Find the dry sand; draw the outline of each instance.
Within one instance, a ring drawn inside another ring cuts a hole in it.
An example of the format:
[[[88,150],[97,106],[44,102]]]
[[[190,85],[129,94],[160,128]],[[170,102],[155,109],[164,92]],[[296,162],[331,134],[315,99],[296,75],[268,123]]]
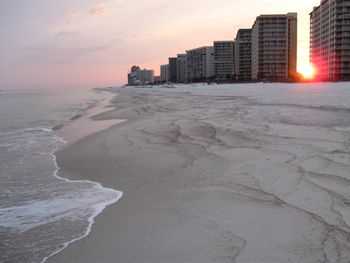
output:
[[[349,111],[333,108],[307,107],[281,103],[272,105],[257,102],[252,96],[244,96],[242,92],[220,94],[181,90],[151,89],[128,89],[120,90],[114,102],[115,109],[94,117],[100,120],[123,119],[127,121],[66,146],[57,156],[61,176],[73,179],[89,179],[123,192],[122,199],[104,210],[96,219],[90,235],[74,243],[46,262],[66,262],[167,263],[194,262],[198,263],[227,262],[257,263],[302,262],[350,262],[350,169],[349,136],[350,116]],[[338,118],[342,126],[333,121]]]

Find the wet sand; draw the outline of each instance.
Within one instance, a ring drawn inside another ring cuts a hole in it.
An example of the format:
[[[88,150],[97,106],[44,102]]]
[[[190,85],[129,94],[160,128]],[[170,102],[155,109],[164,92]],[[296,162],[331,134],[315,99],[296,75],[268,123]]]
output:
[[[233,90],[219,93],[210,87],[203,91],[198,87],[191,89],[120,89],[113,103],[114,109],[96,116],[95,120],[127,119],[127,121],[68,145],[57,154],[57,160],[60,167],[60,176],[76,179],[86,179],[99,182],[106,186],[122,191],[125,195],[116,203],[106,208],[96,219],[89,236],[74,243],[46,262],[118,262],[122,263],[237,262],[251,263],[298,262],[349,262],[350,254],[350,111],[342,108],[294,104],[277,99],[277,103],[259,101],[249,92]]]

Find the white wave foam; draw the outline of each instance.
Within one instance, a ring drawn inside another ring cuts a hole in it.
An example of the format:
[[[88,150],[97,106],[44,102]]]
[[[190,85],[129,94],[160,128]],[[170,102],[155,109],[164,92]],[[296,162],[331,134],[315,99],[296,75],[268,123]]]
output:
[[[55,165],[56,169],[54,175],[57,178],[64,181],[72,183],[79,183],[77,182],[85,183],[89,183],[94,185],[99,189],[106,191],[113,191],[116,195],[116,197],[107,201],[100,203],[94,207],[94,211],[92,215],[87,219],[89,224],[85,232],[80,237],[76,238],[64,243],[62,248],[52,253],[48,256],[43,259],[41,263],[43,263],[49,258],[55,255],[56,255],[62,251],[71,244],[79,240],[84,238],[89,235],[92,229],[93,223],[94,225],[94,220],[106,207],[119,201],[119,199],[123,196],[123,192],[114,189],[108,188],[103,187],[100,183],[87,180],[72,180],[62,177],[61,178],[58,174],[58,170],[59,172],[60,168],[57,163],[56,156],[53,151],[51,154],[53,158]],[[63,139],[62,137],[62,142],[66,143]],[[57,150],[56,148],[55,153]]]
[[[49,258],[55,255],[56,255],[62,251],[71,244],[83,238],[87,237],[90,233],[91,232],[95,217],[99,215],[106,207],[114,203],[115,203],[122,197],[123,193],[119,191],[117,191],[119,194],[116,198],[104,203],[101,203],[98,208],[97,206],[95,209],[95,211],[88,219],[89,224],[87,230],[86,228],[86,232],[79,237],[64,243],[62,248],[52,253],[48,256],[44,258],[41,262],[42,263],[43,263]]]
[[[17,135],[21,136],[24,134],[22,133],[31,132],[44,132],[51,135],[55,132],[54,131],[52,128],[38,126],[38,127],[25,128],[19,129],[13,131],[1,132],[0,135],[5,136],[13,135]]]

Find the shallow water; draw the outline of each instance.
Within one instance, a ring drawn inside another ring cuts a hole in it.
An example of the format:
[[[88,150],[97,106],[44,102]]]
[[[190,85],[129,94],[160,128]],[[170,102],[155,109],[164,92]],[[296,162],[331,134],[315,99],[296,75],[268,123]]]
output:
[[[121,192],[111,189],[104,188],[99,184],[88,181],[71,181],[57,176],[58,169],[53,152],[65,143],[63,138],[58,135],[54,128],[60,126],[68,124],[78,116],[84,115],[87,110],[110,97],[109,93],[99,92],[88,90],[20,90],[0,92],[0,262],[42,262],[49,256],[63,249],[67,244],[88,234],[94,217],[102,211],[104,207],[117,201],[121,196]]]

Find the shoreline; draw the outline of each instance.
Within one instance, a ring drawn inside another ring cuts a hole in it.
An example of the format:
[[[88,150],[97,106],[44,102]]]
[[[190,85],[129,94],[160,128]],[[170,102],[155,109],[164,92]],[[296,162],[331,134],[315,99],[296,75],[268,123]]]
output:
[[[290,262],[312,263],[327,257],[345,263],[349,257],[350,243],[347,239],[350,231],[346,209],[338,197],[346,198],[346,185],[338,182],[339,178],[348,183],[350,167],[342,158],[349,158],[346,152],[348,133],[336,129],[335,117],[344,125],[350,125],[350,121],[345,112],[339,112],[330,107],[312,108],[289,103],[290,97],[294,96],[297,102],[301,96],[311,96],[319,104],[319,97],[313,94],[317,92],[326,98],[324,90],[314,90],[310,93],[301,94],[293,90],[283,89],[277,105],[269,101],[276,93],[276,89],[266,87],[263,93],[245,89],[224,91],[209,87],[205,89],[178,90],[138,89],[128,88],[119,92],[119,96],[112,101],[115,109],[97,116],[103,119],[128,119],[128,121],[84,138],[66,147],[57,154],[62,173],[73,179],[85,179],[100,182],[103,186],[120,189],[124,194],[120,201],[107,207],[97,217],[89,235],[71,244],[58,254],[48,259],[49,263],[74,262],[123,262],[168,263],[189,262],[202,263],[247,262],[251,263]],[[316,175],[324,165],[323,156],[329,158],[330,167],[325,171],[329,176]],[[258,103],[257,95],[267,96],[268,104]],[[282,102],[287,92],[288,103]],[[347,99],[344,93],[340,99]],[[300,120],[302,115],[309,118]]]
[[[59,147],[51,154],[56,168],[54,175],[57,179],[70,183],[75,183],[84,182],[95,185],[97,188],[109,191],[115,191],[118,196],[113,199],[100,203],[98,208],[95,208],[94,212],[88,219],[88,226],[85,232],[80,236],[64,243],[60,249],[42,259],[41,263],[47,262],[52,257],[59,254],[61,252],[71,244],[88,236],[91,231],[92,227],[95,222],[94,220],[105,208],[118,202],[123,197],[123,192],[116,189],[109,188],[104,186],[99,182],[85,179],[78,179],[66,177],[64,174],[59,175],[61,168],[58,164],[57,159],[57,153],[61,151],[66,147],[84,138],[109,128],[127,120],[92,120],[97,116],[109,111],[108,107],[112,105],[111,101],[116,97],[115,93],[111,91],[107,91],[111,93],[111,96],[101,101],[96,105],[89,108],[81,115],[72,117],[69,123],[64,125],[56,129],[52,129],[62,138],[63,145]]]
[[[94,106],[90,107],[82,114],[73,117],[68,124],[63,125],[57,129],[54,128],[58,135],[62,137],[65,143],[64,143],[63,147],[73,143],[88,136],[109,128],[123,122],[127,120],[114,119],[108,120],[99,119],[96,117],[113,109],[109,108],[113,106],[112,101],[116,96],[115,90],[102,90],[110,93],[109,97],[104,99]]]

